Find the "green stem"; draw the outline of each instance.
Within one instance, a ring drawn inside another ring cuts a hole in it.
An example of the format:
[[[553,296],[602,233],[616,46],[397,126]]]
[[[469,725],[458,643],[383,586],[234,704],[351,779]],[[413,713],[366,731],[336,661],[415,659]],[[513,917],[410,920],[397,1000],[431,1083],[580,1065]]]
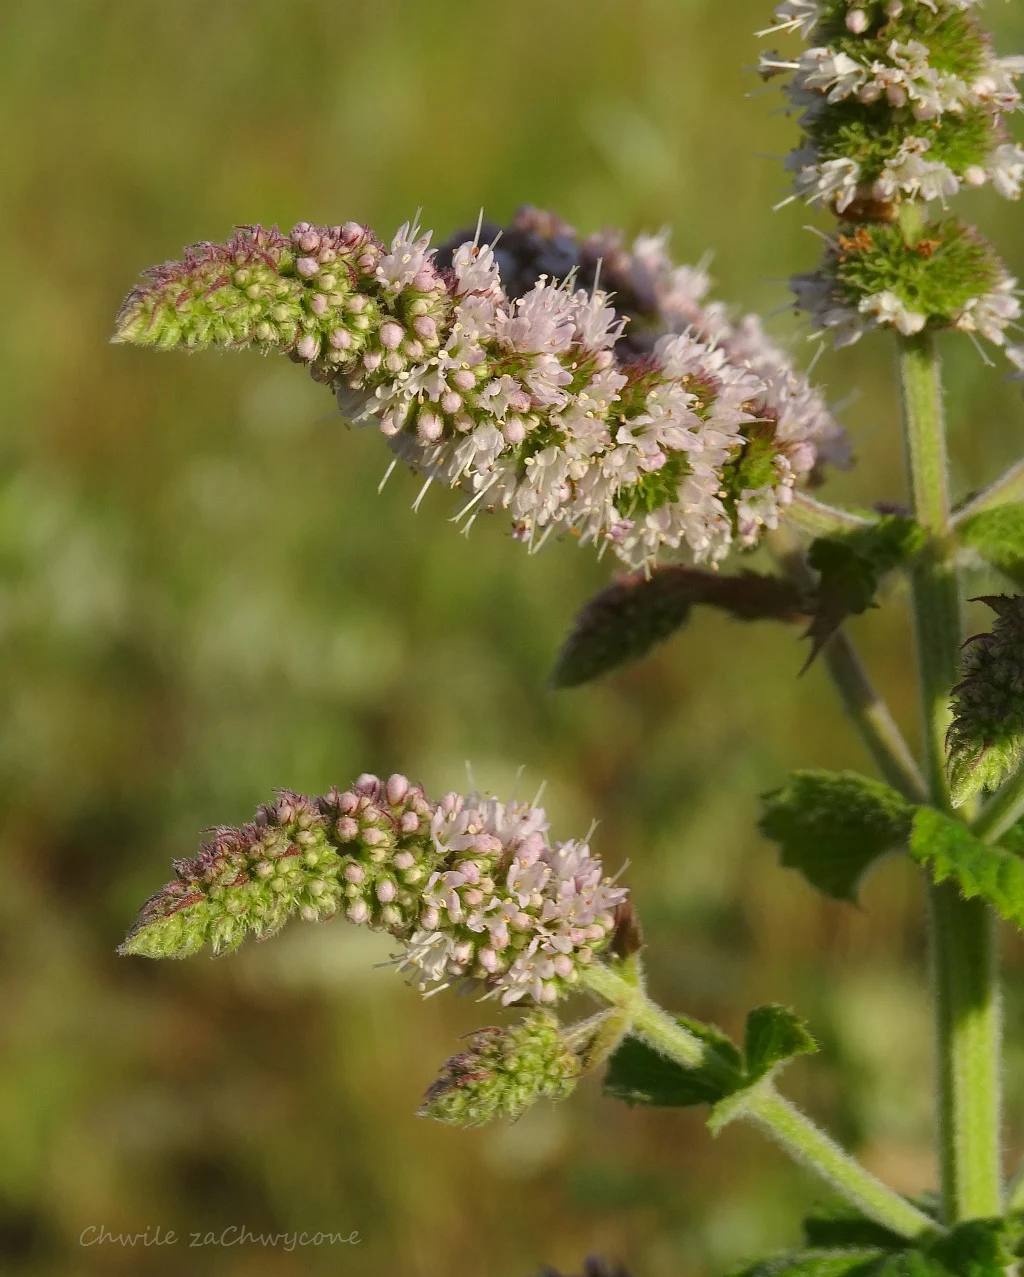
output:
[[[931,887],[932,969],[936,1016],[940,1156],[946,1222],[998,1214],[1001,1207],[999,1089],[1000,1014],[992,910],[981,901],[964,901],[952,883]],[[962,633],[959,588],[951,553],[946,444],[938,359],[931,333],[899,339],[904,439],[916,519],[931,533],[930,548],[917,559],[911,576],[928,785],[933,805],[951,812],[946,772],[945,739],[949,721],[950,690],[957,678]]]
[[[1013,465],[988,487],[964,504],[956,511],[953,521],[954,525],[959,525],[980,512],[1011,502],[1024,500],[1024,459]]]
[[[837,1145],[806,1116],[776,1093],[770,1084],[762,1081],[750,1089],[735,1115],[750,1120],[772,1137],[789,1155],[826,1181],[864,1214],[905,1237],[914,1238],[935,1229],[935,1222],[867,1171]],[[597,963],[584,971],[583,982],[594,993],[629,1012],[633,1032],[644,1039],[658,1051],[687,1068],[702,1068],[722,1083],[724,1090],[735,1092],[742,1084],[742,1077],[734,1066],[686,1029],[648,998],[641,983],[625,979],[605,964]]]
[[[888,707],[876,689],[854,645],[841,628],[826,643],[822,655],[830,677],[839,694],[844,709],[862,739],[882,777],[914,803],[927,802],[928,793],[916,761]],[[773,552],[791,580],[802,590],[811,591],[817,583],[797,538],[783,527],[769,535]]]
[[[822,503],[803,492],[796,492],[786,514],[786,522],[813,537],[835,535],[868,528],[878,517],[868,517]]]

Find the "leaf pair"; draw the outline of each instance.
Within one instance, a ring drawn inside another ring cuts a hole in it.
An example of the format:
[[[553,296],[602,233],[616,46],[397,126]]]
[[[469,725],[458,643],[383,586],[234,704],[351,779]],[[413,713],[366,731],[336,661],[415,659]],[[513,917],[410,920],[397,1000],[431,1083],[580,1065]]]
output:
[[[705,1068],[688,1068],[662,1055],[656,1048],[640,1037],[627,1037],[611,1058],[604,1082],[605,1093],[629,1103],[659,1107],[690,1107],[705,1104],[713,1106],[709,1124],[715,1132],[742,1108],[742,1096],[797,1055],[817,1052],[818,1046],[803,1023],[790,1009],[768,1004],[751,1011],[747,1019],[742,1050],[717,1028],[686,1017],[677,1017],[678,1024],[706,1044],[712,1057]]]
[[[1015,1252],[1021,1229],[1017,1218],[970,1220],[944,1233],[937,1231],[912,1245],[900,1237],[858,1215],[844,1210],[813,1216],[804,1222],[808,1248],[757,1262],[739,1271],[734,1277],[1003,1277],[1015,1259]]]
[[[905,847],[913,859],[927,869],[935,882],[955,881],[966,898],[983,897],[1002,917],[1024,931],[1024,858],[1024,829],[1015,826],[1000,844],[990,845],[977,838],[967,826],[930,807],[916,807],[888,786],[850,772],[805,771],[795,773],[784,787],[765,795],[760,828],[779,845],[782,865],[799,870],[810,884],[831,898],[856,902],[858,886],[867,870],[885,853]]]

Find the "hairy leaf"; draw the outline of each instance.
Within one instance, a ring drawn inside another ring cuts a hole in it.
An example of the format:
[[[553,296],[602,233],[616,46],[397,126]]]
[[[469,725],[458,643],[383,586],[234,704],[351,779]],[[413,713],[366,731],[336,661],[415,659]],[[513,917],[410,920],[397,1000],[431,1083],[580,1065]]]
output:
[[[794,772],[785,786],[763,796],[764,811],[759,826],[766,836],[779,844],[782,865],[800,871],[811,885],[832,898],[855,902],[860,881],[871,864],[880,856],[904,843],[910,834],[913,809],[901,795],[884,784],[850,772],[836,773],[820,770]]]
[[[876,1247],[887,1250],[900,1250],[907,1244],[903,1236],[866,1217],[844,1202],[838,1201],[817,1209],[804,1219],[803,1225],[805,1238],[808,1246],[818,1248],[862,1247]]]
[[[819,1048],[804,1025],[791,1010],[773,1004],[755,1009],[748,1016],[742,1053],[720,1030],[682,1016],[676,1021],[713,1050],[717,1067],[691,1069],[667,1058],[638,1037],[627,1037],[611,1058],[604,1083],[604,1092],[629,1103],[663,1107],[688,1107],[701,1104],[717,1106],[741,1095],[795,1055],[814,1052]],[[733,1109],[710,1122],[714,1130],[728,1120]]]
[[[809,666],[847,617],[862,613],[875,604],[875,598],[883,577],[892,570],[909,562],[923,549],[927,541],[927,532],[911,518],[889,514],[867,527],[854,530],[841,536],[818,538],[811,545],[808,556],[810,566],[819,573],[812,620],[806,635],[812,641],[812,649],[805,666]]]
[[[1012,502],[979,512],[963,522],[958,531],[960,541],[978,553],[985,561],[1020,586],[1024,586],[1024,502]]]
[[[766,1005],[751,1011],[747,1018],[744,1043],[745,1076],[749,1086],[769,1073],[779,1065],[800,1054],[812,1054],[818,1051],[818,1045],[803,1023],[792,1010],[778,1005]]]
[[[936,884],[951,879],[956,882],[965,898],[981,897],[988,901],[1004,919],[1024,930],[1024,861],[1005,847],[987,844],[976,838],[966,826],[934,809],[919,808],[914,818],[910,847],[910,854],[928,869]]]
[[[670,566],[653,570],[648,578],[641,572],[629,574],[601,591],[581,611],[558,657],[550,680],[556,688],[579,686],[644,655],[686,623],[695,605],[713,606],[742,621],[766,619],[794,622],[807,615],[807,608],[797,587],[781,578],[749,571],[733,576],[682,566]]]
[[[628,1103],[660,1107],[690,1107],[703,1104],[716,1104],[735,1089],[723,1084],[719,1070],[689,1069],[666,1057],[638,1037],[626,1038],[611,1057],[603,1084],[605,1093]],[[742,1055],[728,1037],[712,1026],[678,1015],[677,1022],[712,1049],[725,1065],[732,1069],[739,1083],[742,1079]]]

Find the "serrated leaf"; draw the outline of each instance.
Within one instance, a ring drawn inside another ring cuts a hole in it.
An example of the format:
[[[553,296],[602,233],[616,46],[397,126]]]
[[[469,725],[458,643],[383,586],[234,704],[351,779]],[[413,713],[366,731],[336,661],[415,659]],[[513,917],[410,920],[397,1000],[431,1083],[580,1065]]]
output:
[[[805,637],[811,638],[812,648],[804,669],[811,664],[831,637],[849,616],[862,613],[873,606],[882,578],[896,568],[910,562],[927,545],[927,532],[911,518],[889,514],[867,527],[854,530],[841,536],[818,538],[811,545],[808,555],[809,564],[819,575],[811,623]]]
[[[579,686],[625,664],[639,659],[686,623],[695,605],[713,606],[742,621],[766,619],[795,622],[808,615],[801,591],[783,578],[748,571],[732,576],[676,565],[653,570],[649,577],[639,572],[623,577],[599,593],[581,610],[556,662],[550,681],[558,689]]]
[[[957,530],[960,542],[973,549],[989,564],[1019,585],[1024,587],[1024,502],[1013,502],[982,511],[964,521]]]
[[[748,1086],[753,1084],[796,1055],[816,1053],[820,1049],[803,1022],[791,1009],[772,1004],[757,1008],[749,1013],[746,1023],[744,1042],[745,1078]]]
[[[1007,1219],[972,1219],[958,1225],[947,1235],[934,1240],[928,1247],[929,1258],[939,1261],[954,1277],[1002,1277],[1014,1257],[1011,1240],[1016,1230]]]
[[[845,1203],[837,1202],[818,1208],[803,1220],[804,1235],[808,1246],[821,1249],[847,1247],[877,1247],[883,1250],[899,1250],[905,1248],[906,1240],[903,1236],[864,1216]]]
[[[743,1053],[719,1029],[685,1017],[676,1017],[678,1023],[712,1049],[722,1067],[691,1069],[669,1059],[638,1037],[627,1037],[611,1058],[604,1082],[605,1093],[630,1103],[659,1107],[688,1107],[704,1104],[712,1106],[711,1128],[715,1131],[742,1107],[731,1103],[794,1055],[816,1051],[818,1047],[804,1025],[791,1010],[773,1005],[755,1009],[748,1015]]]
[[[1024,930],[1024,860],[1003,846],[986,844],[975,837],[965,825],[932,808],[919,808],[915,814],[909,847],[912,857],[926,867],[936,884],[950,879],[956,882],[965,898],[982,897],[991,904],[1002,918]]]
[[[629,1104],[659,1107],[689,1107],[705,1104],[716,1104],[736,1089],[723,1085],[719,1071],[688,1068],[666,1057],[638,1037],[627,1037],[611,1057],[603,1084],[605,1093]],[[678,1015],[677,1022],[712,1048],[735,1073],[738,1080],[742,1078],[742,1056],[729,1038],[713,1027]]]
[[[902,796],[884,784],[850,772],[836,773],[820,770],[794,772],[785,786],[763,796],[764,808],[759,827],[767,837],[779,844],[781,865],[800,871],[810,884],[829,897],[855,903],[858,885],[871,864],[880,856],[904,843],[910,835],[914,809]]]

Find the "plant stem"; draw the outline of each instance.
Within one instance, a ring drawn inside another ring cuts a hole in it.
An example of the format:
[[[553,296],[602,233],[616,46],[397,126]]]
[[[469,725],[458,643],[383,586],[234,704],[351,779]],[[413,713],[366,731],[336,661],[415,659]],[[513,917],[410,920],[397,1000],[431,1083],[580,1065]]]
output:
[[[983,901],[963,901],[953,883],[931,886],[932,969],[936,1016],[940,1157],[946,1222],[998,1214],[1001,1210],[999,1055],[1000,1021],[992,910]],[[950,528],[946,446],[938,359],[931,333],[899,339],[904,441],[916,519],[931,533],[931,545],[916,561],[912,574],[913,608],[926,757],[926,775],[933,805],[951,812],[945,764],[945,737],[949,720],[950,691],[957,678],[962,632],[958,581],[949,548]]]
[[[844,708],[886,782],[916,803],[927,802],[928,793],[916,761],[888,707],[874,686],[852,641],[841,628],[830,637],[823,650],[822,656],[831,679],[837,690]],[[815,579],[797,538],[784,527],[770,534],[773,551],[789,577],[800,589],[810,591],[815,586]]]
[[[1024,500],[1024,459],[1013,465],[988,487],[967,502],[956,511],[953,520],[954,526],[959,525],[978,513],[1009,502]]]
[[[820,502],[804,493],[797,491],[786,513],[786,522],[813,537],[836,535],[869,527],[878,518],[861,515]]]
[[[936,1228],[935,1222],[867,1171],[830,1139],[811,1120],[776,1093],[770,1083],[762,1081],[752,1086],[734,1115],[751,1120],[781,1145],[789,1155],[818,1175],[866,1215],[903,1236],[913,1238]],[[596,963],[584,971],[583,982],[594,993],[629,1012],[633,1033],[643,1038],[660,1053],[688,1068],[700,1068],[722,1083],[723,1091],[733,1093],[742,1088],[742,1076],[733,1064],[687,1030],[648,998],[641,984],[628,981],[603,963]]]

